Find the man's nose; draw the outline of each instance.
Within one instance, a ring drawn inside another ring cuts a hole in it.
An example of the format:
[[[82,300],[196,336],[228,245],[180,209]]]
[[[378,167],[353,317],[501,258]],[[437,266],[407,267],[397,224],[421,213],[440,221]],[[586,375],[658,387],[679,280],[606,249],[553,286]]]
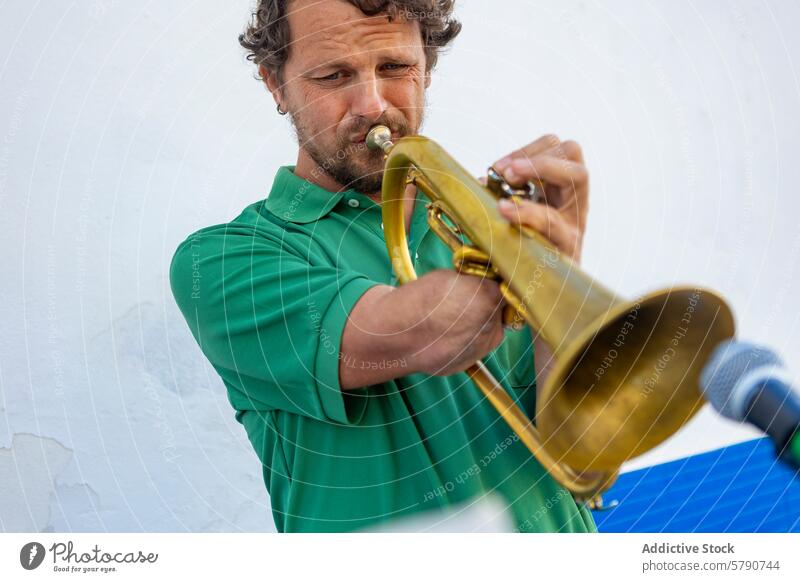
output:
[[[354,116],[359,116],[371,121],[379,120],[388,107],[387,103],[381,92],[381,81],[373,76],[365,79],[352,88],[353,92],[351,104],[351,114]]]

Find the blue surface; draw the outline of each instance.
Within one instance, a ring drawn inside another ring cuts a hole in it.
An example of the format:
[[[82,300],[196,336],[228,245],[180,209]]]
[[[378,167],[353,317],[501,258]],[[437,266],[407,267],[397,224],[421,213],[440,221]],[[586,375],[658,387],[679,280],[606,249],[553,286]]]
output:
[[[620,503],[616,508],[602,512],[593,512],[599,532],[800,532],[800,478],[776,460],[772,443],[766,439],[757,439],[728,447],[621,475],[616,483],[603,497],[606,504],[615,499]]]

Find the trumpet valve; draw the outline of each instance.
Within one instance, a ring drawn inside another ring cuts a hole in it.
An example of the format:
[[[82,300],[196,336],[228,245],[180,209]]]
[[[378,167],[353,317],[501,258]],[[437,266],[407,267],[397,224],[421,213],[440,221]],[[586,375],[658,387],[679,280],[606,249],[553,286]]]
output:
[[[544,182],[538,182],[530,181],[521,188],[515,188],[510,185],[506,181],[493,167],[489,167],[487,171],[487,182],[486,186],[493,194],[499,198],[511,198],[518,197],[536,202],[543,202]]]

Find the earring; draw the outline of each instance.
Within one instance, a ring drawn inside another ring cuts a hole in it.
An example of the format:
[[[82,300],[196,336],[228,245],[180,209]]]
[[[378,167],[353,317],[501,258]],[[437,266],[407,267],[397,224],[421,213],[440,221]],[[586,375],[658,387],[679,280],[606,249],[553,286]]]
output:
[[[287,111],[282,111],[279,103],[277,106],[277,112],[281,115],[286,115],[287,113]]]

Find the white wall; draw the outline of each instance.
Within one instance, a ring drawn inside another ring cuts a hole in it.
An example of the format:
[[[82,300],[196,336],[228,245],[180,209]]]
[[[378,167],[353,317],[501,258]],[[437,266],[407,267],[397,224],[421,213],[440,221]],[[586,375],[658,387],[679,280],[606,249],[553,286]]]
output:
[[[235,39],[248,15],[248,1],[138,3],[103,1],[65,3],[8,0],[0,5],[0,285],[0,530],[227,531],[273,530],[259,465],[226,400],[222,385],[195,345],[168,292],[167,267],[176,244],[195,228],[232,219],[242,207],[266,195],[277,166],[292,162],[295,149],[288,127],[256,80]],[[592,177],[592,207],[584,264],[603,283],[628,295],[678,281],[696,282],[722,290],[734,304],[742,336],[772,345],[800,369],[798,315],[800,235],[796,186],[800,180],[800,89],[795,62],[800,56],[800,42],[794,33],[800,9],[792,0],[771,1],[545,2],[469,0],[458,7],[465,31],[442,62],[431,92],[426,130],[478,175],[495,158],[549,131],[582,143]],[[753,436],[704,412],[685,432],[631,466],[653,463]]]

